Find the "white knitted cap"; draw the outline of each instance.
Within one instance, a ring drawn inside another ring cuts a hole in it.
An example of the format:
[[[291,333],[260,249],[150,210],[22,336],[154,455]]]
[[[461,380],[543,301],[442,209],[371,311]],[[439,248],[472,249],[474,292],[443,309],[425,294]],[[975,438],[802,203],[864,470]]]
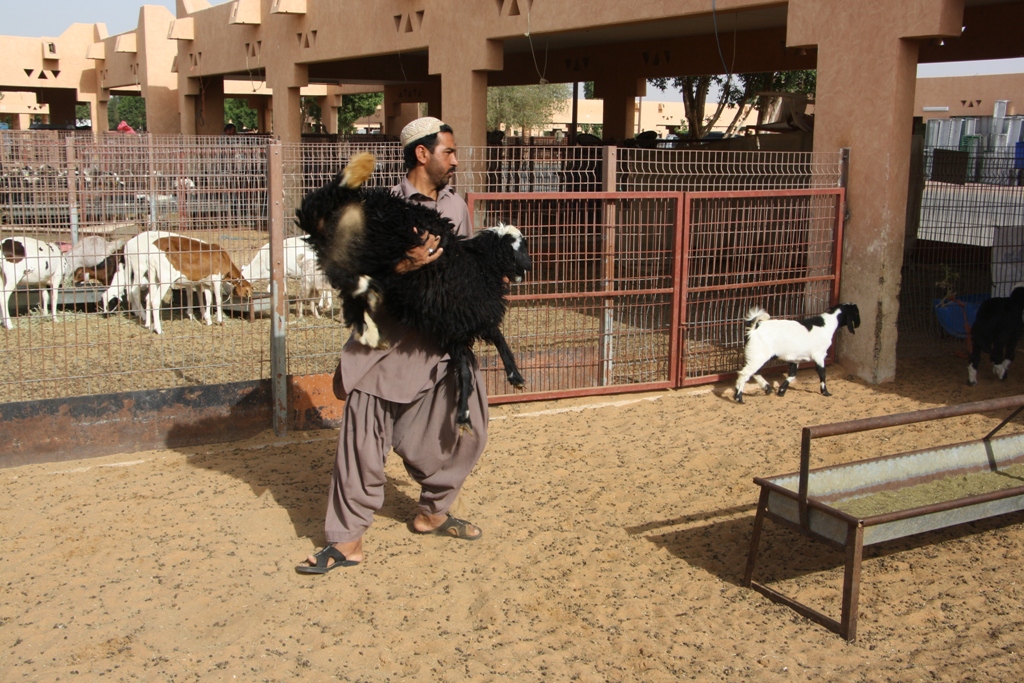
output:
[[[411,143],[431,135],[439,133],[442,125],[446,125],[440,120],[433,117],[423,117],[412,121],[403,128],[400,135],[401,146],[404,148]]]

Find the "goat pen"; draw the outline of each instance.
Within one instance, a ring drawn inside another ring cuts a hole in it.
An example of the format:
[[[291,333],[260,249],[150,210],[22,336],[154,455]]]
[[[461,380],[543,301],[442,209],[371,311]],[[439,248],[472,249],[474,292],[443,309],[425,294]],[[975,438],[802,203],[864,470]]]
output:
[[[271,244],[271,277],[253,281],[253,298],[228,300],[224,325],[208,327],[190,319],[187,286],[175,291],[162,310],[164,334],[155,335],[123,309],[106,317],[98,312],[98,286],[65,284],[56,323],[33,311],[35,292],[21,288],[12,299],[14,329],[0,333],[4,352],[0,366],[0,437],[18,445],[0,466],[164,445],[228,439],[273,425],[279,431],[332,425],[341,416],[329,382],[346,335],[335,303],[299,317],[298,296],[312,296],[286,267],[285,239],[299,234],[291,218],[304,193],[327,182],[355,150],[371,150],[379,161],[369,185],[391,186],[403,176],[401,151],[397,143],[351,142],[284,145],[265,138],[59,135],[48,132],[0,132],[0,239],[24,235],[69,246],[92,234],[120,243],[143,231],[163,231],[221,245],[238,267],[251,263],[263,245]],[[755,303],[780,318],[816,314],[836,301],[845,194],[841,185],[844,154],[562,147],[461,148],[457,188],[468,198],[475,230],[500,222],[515,224],[530,238],[536,270],[513,289],[504,331],[527,379],[527,392],[517,394],[505,383],[493,348],[476,349],[493,402],[666,388],[718,381],[742,365],[742,314]],[[75,427],[63,431],[39,424]]]

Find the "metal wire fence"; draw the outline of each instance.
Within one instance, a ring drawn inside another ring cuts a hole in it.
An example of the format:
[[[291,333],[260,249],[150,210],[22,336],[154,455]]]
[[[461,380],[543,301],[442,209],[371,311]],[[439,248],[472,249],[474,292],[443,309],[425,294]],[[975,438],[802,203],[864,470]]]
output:
[[[982,301],[992,296],[1007,296],[1015,283],[1024,281],[1024,165],[1011,148],[983,150],[928,148],[913,159],[900,299],[898,355],[906,357],[966,352],[969,328]]]
[[[651,388],[670,386],[674,376],[671,370],[674,305],[678,296],[677,257],[682,218],[681,195],[666,193],[594,193],[585,195],[553,193],[470,193],[469,202],[475,225],[515,224],[528,239],[535,266],[525,283],[514,286],[503,330],[513,342],[530,394],[545,393],[561,396],[631,385]],[[493,349],[477,347],[490,396],[512,395]]]
[[[10,329],[1,331],[0,402],[267,379],[272,373],[270,280],[281,278],[292,304],[288,314],[286,363],[289,376],[332,372],[347,332],[340,323],[338,302],[314,266],[291,218],[305,193],[329,181],[355,151],[371,150],[379,161],[369,186],[394,186],[405,174],[398,144],[351,141],[287,145],[249,136],[190,137],[112,134],[99,136],[0,131],[0,240],[5,240],[5,266],[17,258],[15,242],[40,241],[63,251],[56,321],[41,309],[43,285],[25,276],[10,297]],[[476,229],[502,222],[517,224],[530,238],[536,266],[526,283],[515,286],[505,332],[527,371],[531,394],[592,393],[694,381],[738,368],[738,325],[745,305],[756,300],[774,315],[795,316],[824,309],[837,276],[834,265],[823,265],[838,236],[835,195],[814,188],[837,188],[841,170],[841,155],[721,153],[719,159],[705,151],[540,147],[461,148],[457,189],[471,199]],[[134,300],[103,284],[97,271],[76,280],[70,262],[83,245],[92,245],[90,268],[112,255],[114,266],[136,273],[122,290],[138,294]],[[275,213],[269,187],[283,188],[284,272],[272,273],[268,242]],[[183,274],[187,263],[210,258],[216,244],[238,272],[227,269],[216,279],[209,273]],[[478,350],[492,396],[512,400],[491,349]],[[222,293],[222,325],[201,325],[202,298]],[[165,299],[149,305],[160,321],[160,336],[143,326],[146,293]],[[745,196],[691,194],[708,188],[758,191]],[[241,279],[253,286],[252,297],[230,296]],[[275,148],[281,156],[280,172],[268,159]],[[111,301],[118,306],[110,316],[100,310]],[[690,256],[679,257],[689,239]]]
[[[839,250],[842,240],[843,191],[839,190],[807,190],[688,193],[686,288],[683,296],[685,340],[683,344],[684,384],[710,381],[735,371],[743,365],[743,321],[750,308],[761,307],[777,318],[804,318],[821,313],[837,300],[840,274]]]
[[[188,302],[194,288],[174,282],[172,287],[148,288],[166,295],[166,305],[153,304],[161,335],[145,330],[141,295],[132,306],[127,287],[107,286],[117,268],[124,272],[125,248],[134,248],[137,261],[164,259],[182,269],[182,260],[212,257],[195,253],[198,244],[217,245],[239,272],[247,275],[267,238],[266,141],[238,136],[205,138],[139,135],[60,135],[50,132],[0,132],[0,238],[12,250],[33,240],[54,245],[62,256],[49,262],[28,258],[18,283],[3,282],[3,296],[9,295],[9,330],[3,330],[2,401],[14,401],[260,379],[269,373],[268,322],[255,316],[250,300],[233,299],[211,281],[197,287],[192,305]],[[36,276],[48,266],[59,271],[53,293],[60,303],[55,321],[35,307],[45,292]],[[224,294],[220,314],[225,324],[211,327],[192,321],[203,317],[201,299]],[[134,275],[153,285],[156,273],[142,270]],[[16,274],[12,260],[5,258],[5,273]],[[104,304],[114,306],[112,315],[102,315]],[[190,241],[170,240],[168,236],[181,234]],[[95,272],[112,256],[111,267]]]

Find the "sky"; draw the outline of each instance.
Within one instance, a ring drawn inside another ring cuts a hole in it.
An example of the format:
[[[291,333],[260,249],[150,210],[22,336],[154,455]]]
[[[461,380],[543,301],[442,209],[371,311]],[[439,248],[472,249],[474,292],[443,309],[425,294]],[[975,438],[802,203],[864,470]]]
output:
[[[137,26],[140,0],[0,0],[4,6],[0,16],[0,35],[35,37],[57,37],[72,23],[105,23],[110,36],[132,30]],[[918,77],[960,76],[1007,73],[1024,73],[1024,59],[1010,59],[979,62],[968,62],[919,65]],[[662,93],[655,88],[649,86],[646,100],[681,101],[681,95],[677,92]],[[174,15],[176,5],[175,0],[149,0],[145,4],[166,6]],[[230,0],[211,0],[211,4],[216,5]]]

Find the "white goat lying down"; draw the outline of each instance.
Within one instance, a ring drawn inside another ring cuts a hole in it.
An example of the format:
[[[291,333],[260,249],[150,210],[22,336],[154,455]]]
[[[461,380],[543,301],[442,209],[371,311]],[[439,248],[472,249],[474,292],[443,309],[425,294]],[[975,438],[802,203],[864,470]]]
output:
[[[0,241],[0,321],[7,330],[13,328],[9,310],[9,298],[19,284],[46,285],[40,288],[41,296],[41,307],[44,313],[49,306],[51,317],[56,321],[57,291],[63,281],[67,263],[59,246],[28,237],[12,237]]]
[[[745,319],[746,333],[745,364],[737,379],[734,398],[736,402],[743,403],[743,386],[753,377],[765,394],[770,394],[773,388],[756,372],[773,357],[789,362],[788,378],[778,387],[778,395],[783,396],[791,383],[795,382],[798,362],[814,361],[819,378],[821,394],[826,396],[830,395],[826,387],[824,362],[834,334],[839,327],[845,326],[852,334],[860,324],[859,310],[855,303],[843,303],[820,315],[803,320],[772,319],[769,314],[760,308],[751,309]]]
[[[218,323],[223,322],[221,282],[231,283],[235,295],[242,297],[252,296],[252,286],[243,277],[226,252],[217,245],[161,231],[146,231],[130,239],[124,246],[124,268],[119,270],[103,298],[105,311],[107,302],[127,290],[132,311],[144,318],[144,325],[158,334],[162,333],[160,310],[163,299],[174,285],[186,288],[188,313],[191,318],[191,286],[198,285],[203,293],[203,319],[206,325],[212,324],[209,307],[211,295],[216,302]],[[141,290],[142,286],[148,286],[145,307],[141,302]]]
[[[300,299],[298,303],[298,317],[302,319],[307,300],[313,316],[319,318],[318,302],[313,299],[319,294],[319,308],[326,310],[333,308],[333,292],[318,264],[316,255],[306,242],[304,237],[296,236],[284,240],[284,259],[285,277],[298,279],[300,283]],[[271,272],[270,243],[262,247],[250,263],[241,268],[242,277],[250,282],[269,279]]]

